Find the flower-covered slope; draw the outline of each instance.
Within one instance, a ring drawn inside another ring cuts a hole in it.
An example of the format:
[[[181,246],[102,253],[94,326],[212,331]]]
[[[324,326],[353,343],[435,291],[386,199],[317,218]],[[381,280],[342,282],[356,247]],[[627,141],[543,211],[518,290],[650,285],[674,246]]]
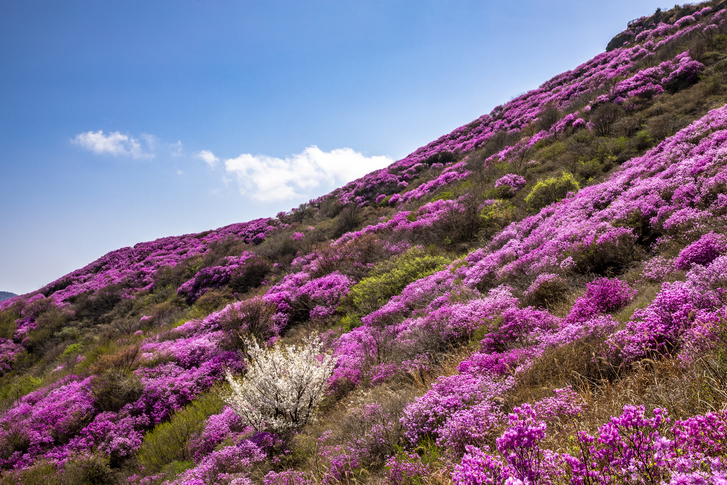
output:
[[[617,39],[620,45],[418,150],[406,158],[288,213],[200,234],[166,238],[115,251],[35,292],[0,303],[0,483],[86,483],[263,484],[383,482],[398,485],[438,482],[472,485],[495,483],[727,483],[725,347],[727,340],[727,89],[727,10],[715,2],[676,8],[634,21]],[[335,363],[318,420],[292,432],[272,432],[288,426],[249,428],[222,399],[226,371],[245,375],[251,337],[268,346],[299,343],[315,332]]]

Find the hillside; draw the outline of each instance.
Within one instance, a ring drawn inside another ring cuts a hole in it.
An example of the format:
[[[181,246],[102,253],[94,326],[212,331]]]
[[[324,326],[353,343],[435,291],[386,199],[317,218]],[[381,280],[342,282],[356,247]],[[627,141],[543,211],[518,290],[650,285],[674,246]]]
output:
[[[9,292],[4,291],[0,291],[0,301],[6,300],[13,297],[17,296],[16,294]]]
[[[607,51],[419,149],[407,157],[286,213],[201,233],[165,238],[118,250],[31,293],[0,302],[0,483],[259,484],[351,483],[424,484],[612,483],[677,484],[727,483],[727,294],[727,1],[677,7],[635,20],[608,44]]]

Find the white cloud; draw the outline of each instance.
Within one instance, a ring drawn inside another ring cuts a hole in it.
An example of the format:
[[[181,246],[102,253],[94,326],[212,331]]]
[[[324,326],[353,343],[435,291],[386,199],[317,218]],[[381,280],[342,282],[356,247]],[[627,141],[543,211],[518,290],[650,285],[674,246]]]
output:
[[[316,146],[307,147],[302,153],[283,159],[261,155],[242,154],[236,158],[225,160],[226,171],[236,175],[242,193],[249,193],[254,199],[264,202],[300,198],[312,189],[325,185],[344,184],[376,169],[384,167],[392,163],[393,159],[386,156],[367,157],[349,148],[336,149],[326,153]]]
[[[170,155],[175,158],[178,157],[182,156],[183,146],[181,140],[176,141],[178,142],[172,144],[169,146],[170,150]]]
[[[215,168],[219,159],[219,158],[214,155],[211,151],[206,150],[202,150],[195,155],[195,157],[204,161],[212,168]]]
[[[102,130],[96,132],[90,131],[77,135],[71,142],[85,149],[98,154],[107,154],[115,156],[130,156],[134,158],[154,158],[153,154],[144,152],[138,140],[130,136],[115,132],[105,135]],[[156,139],[153,135],[142,134],[142,138],[150,149],[153,149]]]
[[[159,140],[156,136],[150,134],[142,133],[140,137],[146,144],[150,151],[154,151]]]

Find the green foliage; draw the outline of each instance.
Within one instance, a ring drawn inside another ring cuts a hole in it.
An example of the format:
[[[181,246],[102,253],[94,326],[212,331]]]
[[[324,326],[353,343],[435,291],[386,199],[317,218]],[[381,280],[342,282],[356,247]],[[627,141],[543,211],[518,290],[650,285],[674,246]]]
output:
[[[368,313],[386,303],[390,297],[400,293],[403,288],[411,282],[429,275],[440,269],[451,260],[447,258],[430,254],[419,248],[413,248],[397,258],[377,264],[372,275],[362,280],[351,289],[348,299],[354,306],[359,313]]]
[[[19,315],[11,309],[10,309],[0,312],[0,338],[11,339],[16,330],[16,326],[15,322],[19,317]]]
[[[562,199],[570,192],[577,192],[580,188],[578,183],[572,174],[568,172],[563,172],[560,177],[552,177],[545,180],[539,180],[525,199],[526,204],[530,210],[537,211],[544,207]]]
[[[184,462],[190,459],[187,443],[197,432],[201,431],[208,417],[221,411],[224,404],[216,392],[210,392],[201,396],[186,407],[173,415],[170,421],[158,425],[151,431],[146,434],[137,455],[140,464],[150,471],[156,472],[160,471],[173,462]]]
[[[65,357],[70,356],[74,354],[79,354],[83,348],[82,344],[78,343],[74,343],[67,346],[63,352],[63,356]]]
[[[346,314],[340,319],[340,324],[344,332],[349,332],[354,328],[359,327],[362,323],[360,319],[355,315]]]
[[[499,200],[494,203],[488,205],[481,210],[479,215],[482,221],[483,227],[502,228],[517,218],[517,208],[509,202]]]
[[[69,315],[64,312],[55,306],[52,306],[36,317],[36,328],[28,333],[25,345],[29,352],[40,355],[43,355],[45,349],[49,348],[48,344],[53,342],[54,334],[62,329],[66,325]]]
[[[143,386],[138,378],[133,372],[113,369],[99,376],[95,377],[93,381],[93,392],[96,408],[104,412],[117,412],[127,404],[135,401],[143,394]]]
[[[242,266],[232,277],[228,285],[232,291],[241,294],[246,292],[253,288],[259,286],[271,269],[270,264],[262,258],[256,257],[245,261]]]
[[[645,130],[641,130],[636,133],[635,142],[635,147],[640,150],[647,149],[654,145],[654,141],[649,131]]]
[[[98,453],[84,454],[71,456],[66,462],[64,467],[60,469],[51,461],[41,460],[26,469],[7,471],[0,477],[0,485],[15,485],[19,484],[30,485],[92,485],[104,483],[111,483],[113,479],[113,473],[109,465],[109,459]]]
[[[579,162],[577,172],[578,176],[586,180],[590,180],[593,179],[599,175],[604,171],[604,164],[597,159]]]
[[[10,382],[3,382],[3,384],[0,388],[0,401],[12,402],[40,387],[43,382],[41,378],[36,378],[29,374],[15,375]],[[6,381],[9,377],[7,376],[2,380]]]
[[[539,154],[543,159],[548,160],[553,160],[561,156],[566,150],[566,142],[558,141],[542,149]]]
[[[450,200],[454,198],[454,197],[451,191],[440,191],[436,196],[432,197],[432,201],[441,200]]]
[[[229,289],[223,289],[221,290],[211,290],[207,291],[195,301],[195,306],[200,309],[203,313],[208,314],[225,306],[229,301],[233,299],[233,295]]]

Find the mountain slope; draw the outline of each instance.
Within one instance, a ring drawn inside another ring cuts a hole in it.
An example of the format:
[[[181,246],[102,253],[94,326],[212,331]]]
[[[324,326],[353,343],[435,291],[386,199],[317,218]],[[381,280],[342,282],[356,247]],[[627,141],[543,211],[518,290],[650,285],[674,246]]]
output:
[[[607,51],[390,165],[285,214],[198,234],[167,238],[117,250],[31,294],[0,302],[0,468],[2,481],[17,483],[44,476],[68,482],[191,483],[258,483],[383,481],[418,484],[423,479],[461,484],[517,482],[590,483],[597,477],[640,483],[703,483],[724,480],[725,397],[724,358],[727,275],[727,75],[727,11],[718,1],[667,10],[631,23]],[[335,361],[318,421],[287,427],[260,418],[256,425],[224,399],[224,372],[245,373],[252,337],[269,345],[302,344],[315,332]]]

